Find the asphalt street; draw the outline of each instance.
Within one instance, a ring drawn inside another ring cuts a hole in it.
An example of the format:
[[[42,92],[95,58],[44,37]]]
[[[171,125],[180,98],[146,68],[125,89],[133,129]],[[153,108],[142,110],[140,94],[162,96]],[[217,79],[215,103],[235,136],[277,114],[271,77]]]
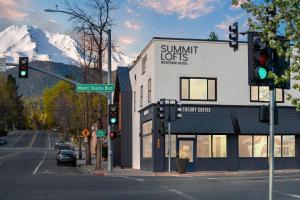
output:
[[[18,131],[13,135],[8,137],[8,144],[0,146],[0,200],[50,200],[54,199],[73,200],[115,199],[146,200],[160,199],[185,200],[217,200],[222,199],[227,200],[251,200],[268,199],[268,174],[235,175],[204,177],[141,177],[119,176],[94,176],[84,173],[79,167],[65,166],[56,166],[54,145],[57,137],[53,132],[43,131]],[[287,173],[283,174],[276,174],[275,181],[275,200],[300,199],[300,174],[292,173]]]

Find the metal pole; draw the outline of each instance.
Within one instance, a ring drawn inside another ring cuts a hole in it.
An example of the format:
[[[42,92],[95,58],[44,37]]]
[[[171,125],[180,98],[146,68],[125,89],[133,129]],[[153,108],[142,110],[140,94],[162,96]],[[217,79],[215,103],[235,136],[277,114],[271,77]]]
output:
[[[168,170],[170,174],[171,172],[171,124],[169,120],[168,123],[168,136],[169,150],[168,148],[169,153],[168,158]]]
[[[112,142],[110,137],[111,127],[108,122],[108,133],[107,131],[108,139],[108,172],[111,172],[112,170]],[[107,32],[108,36],[108,76],[107,83],[110,84],[111,82],[111,31],[109,28]],[[112,98],[112,93],[109,93],[108,98],[108,106],[111,104]],[[108,108],[107,106],[107,111],[108,113]]]
[[[275,98],[276,98],[275,91],[273,86],[270,86],[270,117],[269,115],[270,123],[270,139],[269,158],[269,200],[273,200],[273,191],[274,179],[273,181],[274,175],[274,116]]]

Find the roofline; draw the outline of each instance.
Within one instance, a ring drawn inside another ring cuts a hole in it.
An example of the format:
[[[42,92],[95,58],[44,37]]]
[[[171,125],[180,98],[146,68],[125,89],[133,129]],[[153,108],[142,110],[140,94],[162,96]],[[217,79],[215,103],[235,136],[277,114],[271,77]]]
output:
[[[186,41],[193,41],[210,42],[214,42],[229,43],[229,40],[213,40],[203,39],[187,38],[179,38],[163,37],[153,37],[150,41],[143,49],[139,55],[137,57],[132,63],[131,67],[129,68],[129,72],[141,58],[141,55],[150,47],[154,40],[169,40]],[[239,41],[239,43],[243,44],[247,44],[249,42],[243,41]]]

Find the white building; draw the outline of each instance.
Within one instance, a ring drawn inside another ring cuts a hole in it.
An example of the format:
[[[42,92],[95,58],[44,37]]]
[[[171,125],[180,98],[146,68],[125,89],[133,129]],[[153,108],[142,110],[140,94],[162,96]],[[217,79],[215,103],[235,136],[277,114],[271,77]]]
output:
[[[119,68],[117,75],[117,90],[114,101],[122,106],[120,115],[121,137],[115,143],[115,156],[116,164],[122,165],[121,160],[126,160],[124,166],[131,166],[136,169],[142,169],[154,171],[167,171],[167,145],[165,136],[160,133],[161,124],[157,114],[157,101],[163,98],[179,100],[183,106],[183,118],[172,123],[172,168],[175,169],[175,156],[190,158],[189,170],[227,170],[250,169],[264,169],[268,167],[267,156],[268,140],[267,142],[268,125],[259,122],[259,106],[268,103],[269,91],[268,87],[248,86],[248,43],[240,43],[238,51],[234,52],[229,46],[227,41],[212,41],[193,39],[161,38],[153,38],[150,43],[146,46],[129,70],[125,68]],[[300,121],[294,107],[286,100],[287,94],[297,95],[296,91],[276,89],[277,100],[279,109],[279,123],[275,129],[276,138],[275,142],[276,168],[300,168]],[[119,98],[126,90],[126,98]],[[127,139],[131,139],[130,146]],[[119,148],[126,145],[125,149]]]

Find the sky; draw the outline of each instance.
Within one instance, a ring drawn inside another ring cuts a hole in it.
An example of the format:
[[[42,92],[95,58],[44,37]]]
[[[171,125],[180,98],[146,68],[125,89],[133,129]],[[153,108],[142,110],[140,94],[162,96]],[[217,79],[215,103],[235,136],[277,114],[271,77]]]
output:
[[[150,41],[154,37],[169,37],[182,38],[207,39],[211,31],[216,32],[220,40],[228,40],[228,26],[238,20],[240,32],[248,30],[247,21],[247,14],[238,6],[235,7],[231,5],[231,0],[112,0],[119,7],[111,15],[115,24],[112,28],[112,32],[113,40],[117,42],[120,50],[127,55],[133,58],[137,56]],[[25,24],[34,25],[51,32],[57,32],[67,34],[74,36],[72,29],[72,24],[68,19],[67,15],[60,13],[52,13],[44,12],[45,9],[50,8],[55,9],[57,4],[58,9],[64,9],[63,0],[0,0],[0,31],[11,25],[21,25]],[[80,5],[87,0],[69,0]]]

